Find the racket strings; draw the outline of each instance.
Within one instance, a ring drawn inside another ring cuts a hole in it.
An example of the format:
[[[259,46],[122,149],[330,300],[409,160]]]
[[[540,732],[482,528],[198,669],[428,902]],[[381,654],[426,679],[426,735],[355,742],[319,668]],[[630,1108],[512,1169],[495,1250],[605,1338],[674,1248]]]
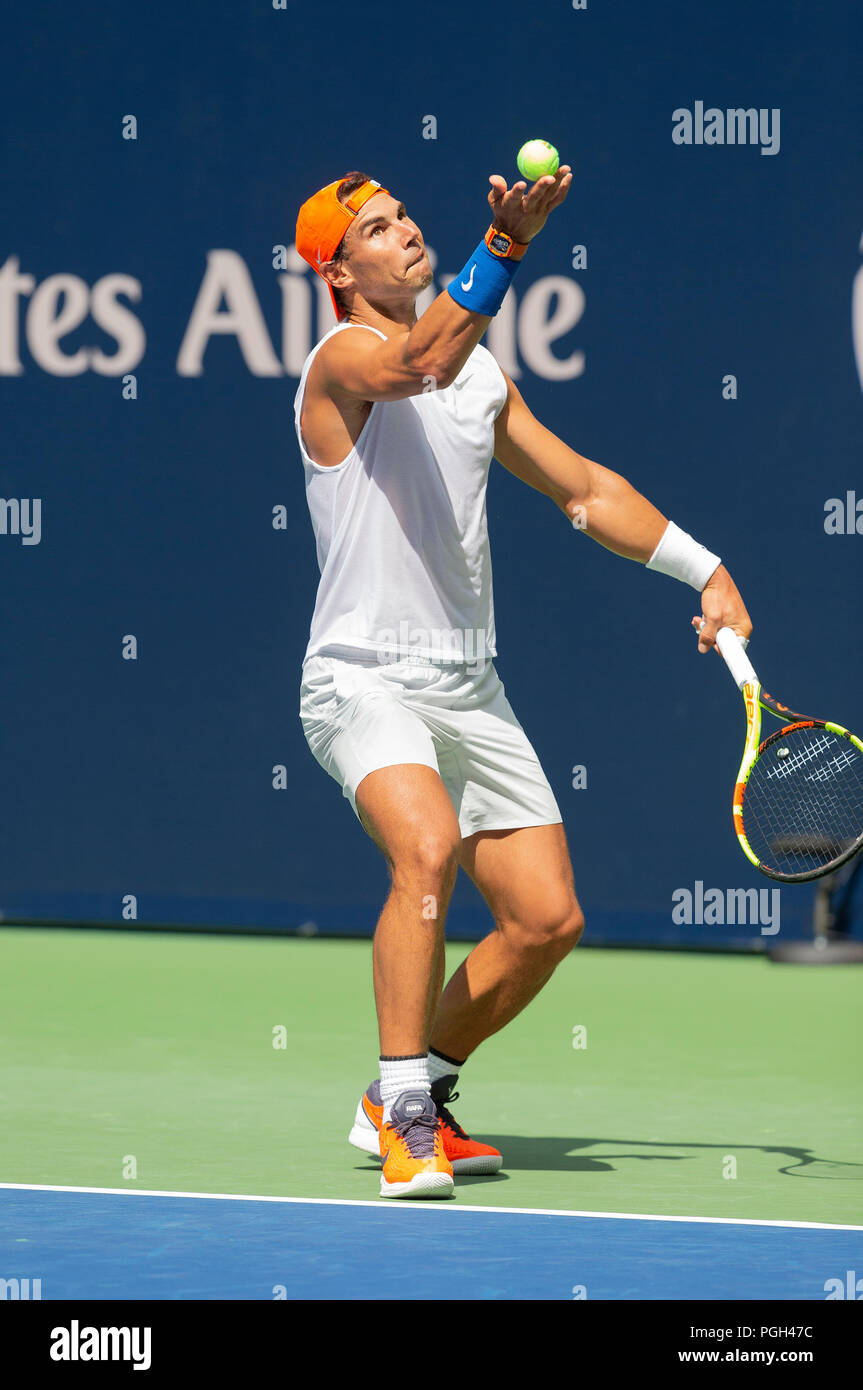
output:
[[[796,875],[820,870],[845,855],[850,848],[863,840],[863,754],[847,737],[822,728],[797,728],[781,734],[764,747],[749,773],[742,804],[743,831],[752,850],[762,864],[782,874]]]
[[[776,764],[768,769],[766,776],[771,779],[788,777],[812,763],[816,763],[816,767],[809,770],[814,780],[830,781],[835,772],[853,763],[852,750],[846,747],[835,755],[822,760],[821,754],[832,753],[836,736],[829,732],[821,732],[801,748],[789,748],[786,743],[782,745],[786,750],[787,755],[781,762],[777,756]]]

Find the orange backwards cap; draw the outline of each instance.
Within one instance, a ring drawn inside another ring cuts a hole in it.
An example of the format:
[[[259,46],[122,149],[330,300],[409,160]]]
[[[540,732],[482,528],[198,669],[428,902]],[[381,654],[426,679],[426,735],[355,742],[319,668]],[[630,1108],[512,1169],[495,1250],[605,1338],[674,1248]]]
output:
[[[295,244],[300,255],[321,275],[320,265],[331,260],[352,222],[368,199],[378,192],[389,193],[377,180],[369,179],[349,196],[345,204],[337,198],[337,190],[346,175],[321,189],[301,205],[297,221]],[[338,307],[332,287],[322,275],[329,288],[336,319],[340,321],[346,315]]]

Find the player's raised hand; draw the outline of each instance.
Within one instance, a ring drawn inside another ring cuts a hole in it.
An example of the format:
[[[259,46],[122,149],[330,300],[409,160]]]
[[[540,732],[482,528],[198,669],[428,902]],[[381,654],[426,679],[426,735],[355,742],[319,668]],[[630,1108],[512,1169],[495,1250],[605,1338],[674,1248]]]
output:
[[[543,176],[529,188],[526,182],[518,181],[510,190],[501,174],[490,176],[491,190],[488,196],[495,228],[507,232],[516,242],[528,243],[543,227],[551,211],[565,200],[572,180],[571,166],[561,165],[555,174]]]
[[[716,644],[716,633],[722,627],[731,627],[741,638],[748,639],[752,632],[753,626],[742,598],[728,571],[720,564],[702,592],[702,615],[692,617],[692,625],[698,633],[698,651],[703,654]]]

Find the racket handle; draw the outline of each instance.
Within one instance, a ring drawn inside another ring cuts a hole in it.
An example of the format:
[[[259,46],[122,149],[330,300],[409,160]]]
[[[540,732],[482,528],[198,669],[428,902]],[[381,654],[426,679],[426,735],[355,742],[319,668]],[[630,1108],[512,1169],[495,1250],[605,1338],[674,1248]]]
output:
[[[723,627],[718,630],[716,637],[716,644],[737,686],[741,691],[746,683],[757,681],[757,676],[753,667],[747,656],[740,637],[730,627]]]

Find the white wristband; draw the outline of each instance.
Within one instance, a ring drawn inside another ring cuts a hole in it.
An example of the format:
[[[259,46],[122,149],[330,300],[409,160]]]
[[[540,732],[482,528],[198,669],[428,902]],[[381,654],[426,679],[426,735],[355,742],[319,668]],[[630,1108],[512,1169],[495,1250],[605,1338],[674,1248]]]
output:
[[[721,558],[710,552],[690,535],[670,521],[646,567],[687,583],[701,593],[721,562]]]

